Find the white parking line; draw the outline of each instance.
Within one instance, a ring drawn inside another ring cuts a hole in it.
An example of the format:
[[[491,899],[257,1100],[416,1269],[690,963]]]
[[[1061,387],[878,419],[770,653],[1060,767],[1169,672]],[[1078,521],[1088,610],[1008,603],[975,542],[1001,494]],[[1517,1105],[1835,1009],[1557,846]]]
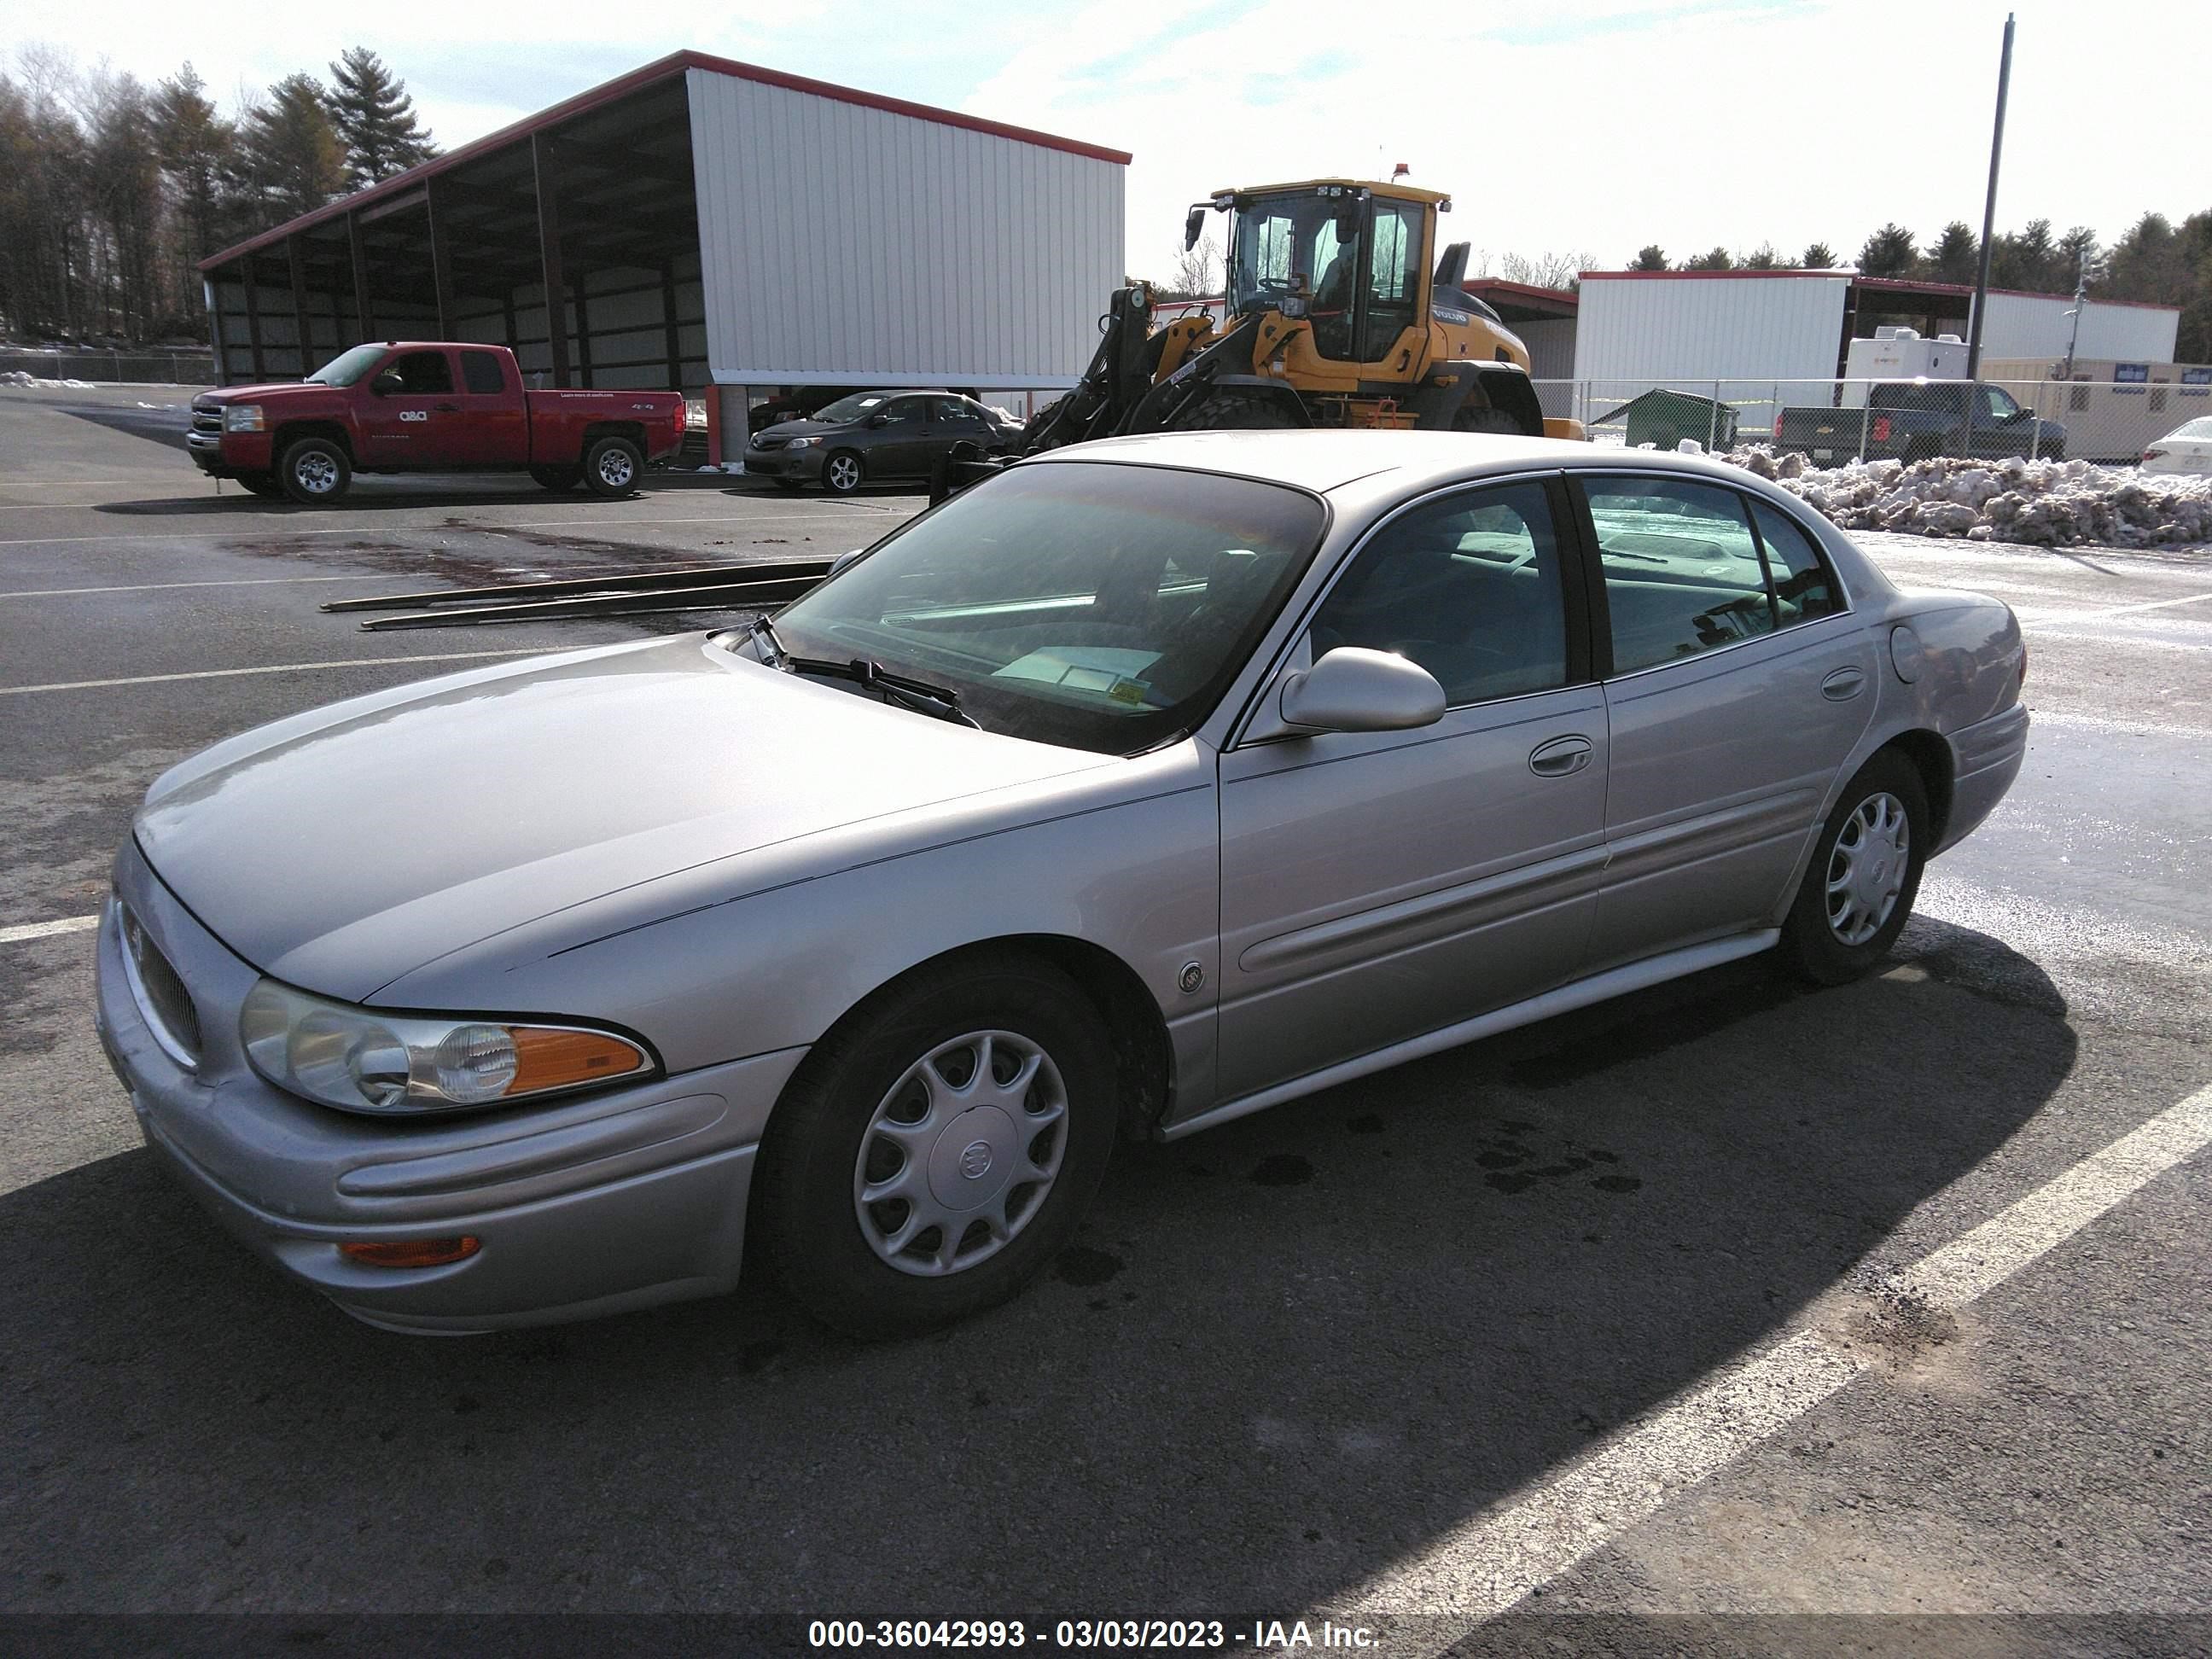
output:
[[[447,534],[486,533],[544,528],[570,529],[621,528],[645,525],[719,525],[735,527],[775,523],[836,523],[818,514],[750,515],[727,515],[678,518],[567,519],[537,521],[508,521],[453,525],[411,521],[391,526],[392,530],[434,531]],[[198,534],[218,533],[186,527],[169,532],[120,535],[0,539],[0,547],[188,539]],[[266,532],[294,536],[363,535],[385,526],[376,523]],[[860,507],[849,508],[878,521],[902,521],[920,511]],[[264,521],[270,526],[289,522],[286,518]],[[245,534],[244,524],[228,533]]]
[[[1873,1354],[1850,1351],[1805,1327],[1718,1380],[1678,1398],[1576,1465],[1487,1511],[1338,1599],[1322,1613],[1378,1617],[1450,1614],[1455,1629],[1418,1630],[1414,1651],[1439,1653],[1466,1636],[1468,1626],[1508,1611],[1800,1417],[1832,1397],[1876,1362]],[[2166,1172],[2212,1144],[2212,1087],[2191,1096],[1901,1273],[1891,1286],[1940,1310],[1957,1310],[2011,1278]]]
[[[55,589],[0,591],[0,600],[190,588],[227,587],[238,586],[396,580],[396,576],[372,574],[327,575],[112,585]],[[580,568],[517,566],[495,569],[493,574],[515,575],[520,579],[577,579],[636,573],[634,566],[585,567]],[[720,568],[718,564],[667,568],[651,574],[676,574]]]
[[[0,927],[0,945],[56,935],[89,930],[98,926],[100,919],[98,914],[45,922]]]
[[[552,655],[562,647],[532,647],[496,650],[330,660],[191,672],[0,688],[0,696],[66,691],[222,678],[337,670],[416,663],[433,663],[535,655]]]

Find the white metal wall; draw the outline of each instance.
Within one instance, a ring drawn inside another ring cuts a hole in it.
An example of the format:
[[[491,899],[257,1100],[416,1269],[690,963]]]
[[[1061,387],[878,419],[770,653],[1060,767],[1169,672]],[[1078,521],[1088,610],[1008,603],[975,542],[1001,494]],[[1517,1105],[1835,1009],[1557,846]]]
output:
[[[1841,335],[1847,277],[1585,276],[1579,289],[1573,374],[1577,379],[1606,383],[1607,389],[1730,379],[1806,379],[1833,376]]]
[[[2127,362],[2164,362],[2172,361],[2178,333],[2179,311],[2168,308],[2089,301],[2084,307],[2075,356]],[[2064,356],[2072,330],[2070,298],[1991,293],[1984,331],[1984,357],[2026,358]]]
[[[1072,384],[1097,347],[1096,320],[1124,276],[1124,169],[1121,164],[695,68],[688,71],[709,359],[714,380],[726,384],[948,382],[1009,388]]]

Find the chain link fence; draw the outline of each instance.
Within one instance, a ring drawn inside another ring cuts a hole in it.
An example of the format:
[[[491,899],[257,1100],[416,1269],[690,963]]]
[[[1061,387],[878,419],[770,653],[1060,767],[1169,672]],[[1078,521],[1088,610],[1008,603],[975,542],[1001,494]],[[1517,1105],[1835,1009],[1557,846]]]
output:
[[[0,347],[0,380],[25,376],[45,381],[204,386],[215,385],[214,362],[210,352],[185,350],[143,352],[93,349],[52,351]]]
[[[2185,422],[2212,412],[2212,368],[2181,368],[2171,380],[2010,380],[1982,381],[1826,380],[1538,380],[1545,412],[1581,420],[1593,442],[1677,450],[1686,440],[1710,452],[1763,444],[1780,453],[1801,453],[1820,468],[1882,459],[2044,458],[2131,465],[2160,438]]]

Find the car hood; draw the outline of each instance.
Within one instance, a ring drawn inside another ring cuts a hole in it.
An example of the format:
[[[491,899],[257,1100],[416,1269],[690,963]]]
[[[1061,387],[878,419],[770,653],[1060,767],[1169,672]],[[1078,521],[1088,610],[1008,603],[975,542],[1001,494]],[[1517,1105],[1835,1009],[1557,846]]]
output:
[[[193,400],[194,405],[217,407],[281,393],[296,392],[301,391],[325,392],[334,389],[319,384],[310,386],[304,381],[294,380],[228,387],[198,394]]]
[[[848,433],[859,429],[858,422],[830,422],[807,418],[777,422],[763,428],[757,436],[763,438],[772,435],[785,439],[801,436]]]
[[[1112,763],[1104,757],[985,733],[769,669],[695,635],[479,670],[330,707],[228,740],[158,780],[135,822],[137,844],[155,872],[204,925],[261,971],[310,990],[357,1001],[428,962],[502,932],[684,870],[743,864],[775,847],[777,868],[790,868],[792,844],[818,836],[845,862],[868,855],[868,837],[837,833],[864,823],[895,828],[899,815]],[[725,884],[743,885],[744,868],[730,867]]]

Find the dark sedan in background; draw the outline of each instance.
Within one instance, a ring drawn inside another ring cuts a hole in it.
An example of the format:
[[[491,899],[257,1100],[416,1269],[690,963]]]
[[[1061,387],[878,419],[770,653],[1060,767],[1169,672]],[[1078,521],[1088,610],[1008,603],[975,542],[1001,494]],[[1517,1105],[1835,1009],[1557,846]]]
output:
[[[828,404],[810,417],[778,422],[752,434],[744,457],[746,473],[770,477],[789,489],[816,483],[834,494],[850,494],[866,482],[926,479],[956,442],[974,441],[988,453],[1001,450],[1020,435],[1020,423],[972,398],[947,391],[860,392]]]

